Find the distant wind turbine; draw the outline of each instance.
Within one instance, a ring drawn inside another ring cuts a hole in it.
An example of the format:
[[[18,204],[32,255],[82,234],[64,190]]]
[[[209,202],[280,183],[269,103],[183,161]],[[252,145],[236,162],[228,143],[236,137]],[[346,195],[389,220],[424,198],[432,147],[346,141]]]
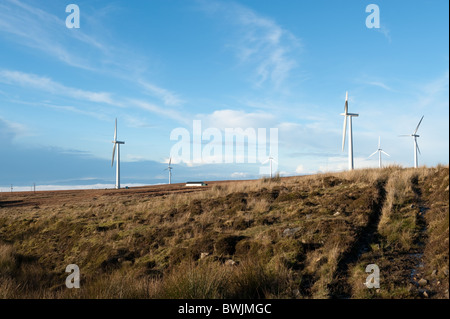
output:
[[[114,141],[111,142],[114,144],[112,158],[111,167],[113,167],[116,150],[116,145],[117,147],[116,168],[116,183],[115,187],[116,189],[120,189],[120,146],[121,144],[125,144],[125,142],[117,140],[117,119],[116,117],[115,124]]]
[[[382,150],[381,147],[381,138],[379,137],[378,145],[378,149],[373,153],[369,156],[369,158],[376,154],[378,151],[379,155],[379,168],[383,168],[382,167],[381,152],[382,153],[390,157],[390,155]]]
[[[171,184],[171,177],[172,175],[171,170],[174,169],[170,166],[171,164],[171,156],[169,159],[168,167],[164,170],[168,170],[169,174],[169,184]]]
[[[415,130],[412,134],[406,135],[399,135],[403,137],[405,136],[409,136],[414,137],[414,168],[417,168],[418,166],[418,155],[417,153],[421,154],[417,141],[417,137],[419,137],[421,136],[416,134],[422,121],[424,117],[425,116],[422,116]]]
[[[353,148],[352,127],[352,117],[358,117],[359,115],[360,114],[352,113],[348,113],[348,92],[346,92],[346,96],[344,113],[341,113],[344,117],[343,135],[342,146],[342,151],[344,151],[345,143],[345,139],[347,123],[347,116],[349,119],[348,148],[349,171],[354,169],[353,152]]]
[[[261,163],[262,164],[267,164],[265,163],[270,162],[270,178],[272,178],[272,162],[279,163],[270,155],[268,159]]]

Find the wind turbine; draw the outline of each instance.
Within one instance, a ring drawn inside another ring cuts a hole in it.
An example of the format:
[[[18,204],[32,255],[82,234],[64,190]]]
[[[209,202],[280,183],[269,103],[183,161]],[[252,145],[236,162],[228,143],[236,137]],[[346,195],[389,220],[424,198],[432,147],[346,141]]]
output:
[[[417,151],[420,155],[421,154],[417,141],[417,137],[421,137],[420,136],[416,134],[422,121],[424,117],[425,116],[422,116],[415,130],[412,134],[408,135],[399,135],[402,136],[410,136],[414,137],[414,168],[417,168],[418,166],[418,156]]]
[[[265,163],[270,162],[270,178],[272,178],[272,162],[274,162],[278,164],[278,162],[270,155],[268,159],[261,163],[262,164],[267,164]]]
[[[344,117],[343,135],[342,146],[342,151],[344,151],[345,143],[345,139],[347,123],[347,116],[349,119],[349,123],[348,144],[348,150],[349,170],[353,170],[354,168],[353,155],[353,148],[352,127],[352,117],[358,117],[359,115],[360,114],[352,113],[348,113],[348,92],[346,92],[346,96],[344,113],[341,113]]]
[[[164,170],[168,170],[169,172],[169,184],[171,184],[171,174],[172,176],[171,170],[174,169],[170,166],[171,164],[171,156],[169,159],[168,167]]]
[[[383,167],[382,166],[381,153],[382,153],[390,157],[390,155],[382,150],[381,147],[380,137],[379,136],[378,148],[375,152],[370,155],[369,158],[376,154],[378,151],[379,155],[379,168]]]
[[[111,165],[113,168],[115,154],[116,152],[116,145],[117,147],[116,168],[116,183],[115,187],[116,189],[120,189],[120,146],[121,144],[125,144],[125,142],[117,140],[117,119],[116,117],[115,124],[114,141],[111,142],[114,144],[113,149],[112,160]]]

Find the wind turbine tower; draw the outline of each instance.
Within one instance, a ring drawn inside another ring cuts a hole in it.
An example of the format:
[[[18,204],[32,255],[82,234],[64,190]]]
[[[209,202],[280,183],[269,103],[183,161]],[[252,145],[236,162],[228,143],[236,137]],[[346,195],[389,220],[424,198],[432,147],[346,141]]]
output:
[[[169,184],[171,184],[171,177],[172,175],[171,170],[174,169],[170,166],[171,164],[171,156],[169,159],[168,167],[164,170],[168,170],[169,174]]]
[[[270,155],[268,159],[261,164],[264,164],[268,162],[270,162],[270,177],[271,179],[273,175],[272,174],[272,162],[279,163]]]
[[[349,122],[348,143],[348,160],[349,170],[353,170],[354,168],[353,153],[353,146],[352,125],[352,117],[358,117],[359,115],[360,114],[353,113],[349,113],[348,110],[348,92],[346,92],[346,96],[344,113],[341,113],[344,117],[343,135],[342,146],[342,151],[344,151],[345,143],[345,139],[347,124],[347,118],[349,118]]]
[[[117,147],[116,168],[116,183],[115,187],[116,189],[120,189],[120,145],[126,143],[123,141],[118,141],[117,138],[117,117],[115,121],[115,125],[114,140],[111,142],[114,144],[112,158],[111,167],[113,167],[116,150],[116,145]]]
[[[422,116],[415,130],[412,134],[406,135],[399,135],[402,136],[410,136],[414,138],[414,168],[418,168],[418,153],[421,154],[418,144],[417,139],[417,138],[421,136],[416,134],[422,121],[424,117],[425,116]]]
[[[379,155],[379,168],[383,168],[382,167],[381,152],[382,153],[390,157],[390,155],[382,150],[381,147],[381,141],[380,143],[381,138],[379,137],[378,147],[377,151],[376,151],[369,156],[369,158],[376,154],[378,151]]]

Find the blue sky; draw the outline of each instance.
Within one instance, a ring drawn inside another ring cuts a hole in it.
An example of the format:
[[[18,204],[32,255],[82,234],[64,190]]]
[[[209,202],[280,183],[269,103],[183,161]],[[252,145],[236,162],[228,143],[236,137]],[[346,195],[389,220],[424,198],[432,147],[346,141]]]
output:
[[[376,150],[380,135],[383,149],[392,156],[383,158],[385,164],[413,165],[413,140],[397,136],[412,133],[421,117],[425,116],[418,133],[420,150],[419,165],[449,164],[449,36],[448,1],[296,1],[292,0],[200,1],[46,1],[0,0],[0,188],[7,190],[10,184],[25,187],[34,183],[41,185],[101,185],[114,183],[115,171],[111,166],[114,119],[119,118],[118,138],[127,142],[121,149],[123,185],[163,183],[167,181],[167,172],[163,171],[175,141],[169,139],[174,128],[185,128],[192,133],[193,120],[201,120],[202,128],[214,127],[222,131],[226,128],[279,128],[278,169],[282,175],[308,174],[322,171],[339,171],[347,168],[347,152],[341,150],[342,128],[345,91],[349,91],[349,111],[361,114],[353,122],[355,167],[377,167],[377,158],[366,158]],[[260,163],[231,163],[199,164],[175,162],[172,181],[259,178]],[[80,7],[80,28],[67,29],[65,8],[71,2]],[[378,4],[380,11],[380,29],[367,28],[365,7],[371,3]]]

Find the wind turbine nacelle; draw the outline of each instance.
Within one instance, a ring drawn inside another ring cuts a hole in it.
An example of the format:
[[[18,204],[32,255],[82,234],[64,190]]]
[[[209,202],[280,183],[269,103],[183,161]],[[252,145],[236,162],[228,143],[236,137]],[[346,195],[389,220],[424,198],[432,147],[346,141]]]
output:
[[[125,144],[125,142],[123,141],[112,141],[112,143],[119,144]]]

